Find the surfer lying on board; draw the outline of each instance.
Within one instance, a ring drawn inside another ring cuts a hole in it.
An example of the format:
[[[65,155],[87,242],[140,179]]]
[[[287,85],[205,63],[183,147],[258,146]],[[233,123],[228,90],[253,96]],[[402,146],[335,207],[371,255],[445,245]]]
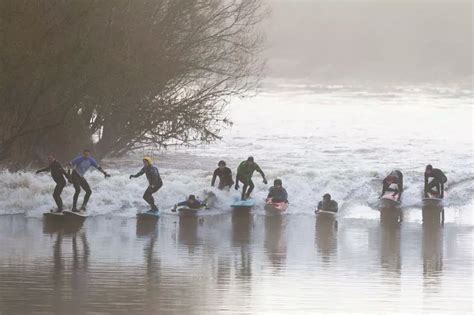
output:
[[[274,186],[271,187],[267,196],[267,199],[271,199],[272,202],[277,203],[284,202],[288,203],[288,194],[285,188],[283,188],[281,179],[275,179],[274,182]]]
[[[323,200],[318,203],[318,207],[317,211],[322,211],[337,212],[338,210],[338,203],[335,201],[331,199],[331,195],[328,193],[327,193],[323,196]]]
[[[75,193],[73,197],[73,203],[72,212],[79,212],[76,207],[81,188],[85,190],[85,194],[81,210],[85,211],[91,194],[92,192],[88,183],[84,176],[91,166],[96,168],[98,170],[103,174],[104,174],[105,178],[110,177],[110,175],[104,171],[90,155],[90,150],[84,149],[82,155],[77,157],[71,161],[68,165],[73,168],[72,173],[70,178],[75,190]]]
[[[267,181],[265,175],[257,163],[254,162],[254,159],[251,155],[246,161],[242,161],[239,166],[237,170],[235,189],[238,190],[239,188],[239,180],[243,185],[241,199],[244,200],[250,198],[251,193],[254,188],[254,184],[252,178],[254,171],[256,171],[260,173],[263,179],[263,183],[267,185]]]
[[[183,206],[185,206],[191,209],[198,209],[203,207],[207,207],[206,203],[197,199],[195,195],[190,195],[187,200],[176,204],[172,210],[174,212],[176,212],[177,208]]]
[[[54,157],[53,153],[49,153],[48,156],[49,165],[45,168],[36,171],[36,174],[49,171],[51,172],[51,175],[56,184],[53,194],[53,197],[55,201],[57,206],[57,210],[53,212],[62,212],[63,208],[63,202],[61,198],[61,194],[66,184],[65,176],[69,181],[70,179],[69,174],[65,171],[58,160]]]
[[[447,181],[446,175],[439,169],[435,168],[431,165],[427,165],[425,170],[424,179],[424,193],[426,198],[429,198],[428,193],[439,196],[439,198],[444,198],[444,185]],[[430,181],[429,183],[429,178],[434,178]],[[437,192],[434,191],[433,188],[436,188]]]
[[[145,174],[149,183],[149,185],[144,193],[143,198],[151,207],[150,211],[155,212],[159,212],[158,208],[155,204],[154,200],[153,195],[156,192],[162,187],[163,183],[157,167],[153,166],[151,157],[143,157],[143,167],[138,173],[134,175],[130,175],[130,179],[139,177]]]
[[[388,175],[384,178],[383,183],[382,193],[380,197],[381,199],[387,191],[392,192],[393,192],[392,196],[394,197],[398,194],[397,200],[400,201],[403,191],[403,176],[402,172],[398,170],[394,170]],[[396,184],[397,188],[396,189],[391,187],[392,184]]]
[[[217,177],[219,177],[219,182],[218,189],[221,190],[226,189],[224,188],[230,189],[234,183],[232,176],[232,172],[230,168],[226,167],[226,162],[222,160],[218,162],[218,168],[214,171],[211,183],[212,188],[213,187],[215,183]]]

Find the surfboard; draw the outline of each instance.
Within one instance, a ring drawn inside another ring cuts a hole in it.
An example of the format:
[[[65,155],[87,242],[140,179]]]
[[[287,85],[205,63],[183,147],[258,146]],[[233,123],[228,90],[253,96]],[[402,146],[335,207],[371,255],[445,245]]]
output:
[[[398,195],[393,196],[393,192],[389,192],[385,194],[384,195],[381,199],[380,199],[382,203],[386,205],[387,206],[400,206],[401,204],[401,202],[397,200],[398,196]]]
[[[146,211],[147,212],[137,213],[137,218],[148,219],[158,219],[160,216],[160,212]]]
[[[284,213],[288,208],[289,204],[285,202],[283,202],[275,203],[270,200],[267,200],[266,203],[265,207],[264,207],[267,212],[276,213]]]
[[[320,215],[336,217],[337,216],[337,212],[322,210],[315,210],[315,214]]]
[[[438,206],[442,205],[443,201],[443,198],[439,198],[438,195],[439,194],[434,194],[428,193],[428,197],[423,197],[422,199],[423,205],[434,206]],[[446,197],[446,191],[444,194],[444,197]]]
[[[244,200],[236,199],[231,205],[231,207],[236,209],[243,208],[251,208],[251,207],[255,206],[256,203],[254,199],[250,199]]]
[[[64,216],[63,212],[47,212],[43,213],[43,215],[46,219],[47,218],[60,219],[64,218]]]
[[[84,220],[86,217],[87,219],[87,213],[84,211],[75,212],[69,211],[63,211],[65,217],[68,218],[79,220]]]
[[[178,213],[183,214],[195,214],[202,210],[206,209],[205,206],[203,206],[199,208],[193,208],[185,207],[185,206],[177,209]]]

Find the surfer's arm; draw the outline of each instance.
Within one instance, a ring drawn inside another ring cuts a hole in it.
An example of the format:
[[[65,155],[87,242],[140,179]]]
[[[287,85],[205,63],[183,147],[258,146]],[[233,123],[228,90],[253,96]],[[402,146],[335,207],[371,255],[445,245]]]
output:
[[[380,198],[384,196],[384,195],[387,190],[388,186],[385,180],[383,181],[383,185],[382,192]]]
[[[338,210],[338,203],[335,201],[333,201],[330,206],[330,209],[329,210],[333,212],[337,212]]]
[[[142,176],[145,172],[145,168],[143,167],[139,172],[134,175],[132,175],[130,176],[134,178]]]
[[[323,209],[322,205],[322,201],[321,200],[318,204],[318,208],[317,206],[318,210],[323,210],[322,207]]]
[[[211,186],[214,186],[217,176],[217,170],[215,170],[213,174],[212,180],[211,182]]]
[[[267,181],[264,173],[261,168],[257,165],[256,171],[260,173],[263,179],[263,181],[266,185],[267,183]]]

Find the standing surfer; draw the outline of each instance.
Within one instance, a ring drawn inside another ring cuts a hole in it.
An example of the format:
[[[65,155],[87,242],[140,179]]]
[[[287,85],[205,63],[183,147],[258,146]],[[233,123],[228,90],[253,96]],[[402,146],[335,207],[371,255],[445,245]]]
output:
[[[36,174],[49,171],[51,172],[51,175],[56,184],[53,194],[53,197],[57,206],[57,210],[53,212],[61,213],[63,209],[63,202],[61,198],[61,194],[66,184],[65,178],[70,179],[69,175],[67,173],[53,154],[54,153],[49,153],[48,156],[49,165],[45,168],[36,171]]]
[[[153,195],[156,192],[162,187],[163,183],[157,167],[153,166],[151,157],[143,157],[143,167],[138,173],[134,175],[130,175],[130,179],[139,177],[145,173],[149,184],[142,198],[151,206],[151,211],[155,213],[159,211],[156,205],[154,200]]]
[[[85,194],[82,206],[80,210],[85,211],[91,194],[92,192],[88,183],[84,176],[91,166],[94,167],[102,173],[106,178],[111,176],[104,171],[90,155],[90,150],[84,149],[82,155],[77,157],[68,164],[73,168],[71,176],[71,181],[75,189],[75,193],[73,199],[73,203],[72,212],[80,212],[77,208],[77,202],[81,189],[81,188],[85,190]]]
[[[238,190],[239,188],[239,180],[243,185],[241,199],[244,200],[250,198],[250,195],[254,188],[254,184],[252,180],[252,176],[255,171],[259,172],[263,179],[263,183],[267,185],[267,181],[265,175],[257,163],[254,162],[254,158],[251,156],[246,160],[241,162],[237,170],[235,189]]]

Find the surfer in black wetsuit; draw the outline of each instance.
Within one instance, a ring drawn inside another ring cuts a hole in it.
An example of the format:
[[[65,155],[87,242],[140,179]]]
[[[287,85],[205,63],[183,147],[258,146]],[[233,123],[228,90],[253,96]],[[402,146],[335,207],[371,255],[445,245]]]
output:
[[[426,198],[429,198],[428,193],[439,196],[440,198],[444,198],[444,185],[447,181],[446,175],[439,169],[435,168],[431,165],[427,165],[425,170],[424,177],[424,194]],[[437,193],[432,189],[437,188]],[[429,178],[434,178],[430,181],[429,183]]]
[[[63,208],[63,202],[61,198],[61,194],[66,184],[65,177],[70,181],[69,175],[64,169],[61,165],[59,161],[58,161],[51,152],[48,156],[48,160],[50,163],[47,167],[36,171],[36,174],[49,171],[51,172],[51,175],[56,184],[56,186],[53,193],[53,197],[55,201],[58,209],[54,212],[62,212]]]
[[[382,192],[380,198],[382,198],[387,191],[393,192],[393,196],[394,196],[398,194],[397,200],[400,201],[403,191],[403,176],[402,172],[398,170],[394,170],[388,175],[384,178]],[[393,184],[397,184],[397,189],[396,189],[389,187]]]
[[[188,199],[185,201],[181,202],[177,204],[173,207],[172,212],[176,212],[177,208],[181,206],[185,206],[191,209],[198,209],[203,207],[207,207],[207,206],[205,201],[201,201],[198,199],[197,199],[195,195],[189,195]]]
[[[219,177],[219,182],[218,189],[221,190],[225,189],[227,186],[228,190],[234,183],[232,176],[232,172],[230,168],[226,167],[226,165],[225,161],[220,160],[218,164],[218,168],[214,171],[211,183],[211,186],[214,186],[217,177]]]
[[[144,157],[143,160],[144,167],[135,175],[130,175],[130,179],[139,177],[145,173],[147,178],[149,185],[144,194],[143,198],[151,207],[151,212],[159,212],[158,208],[155,204],[154,198],[153,197],[153,193],[157,192],[161,188],[163,183],[158,170],[154,165],[153,167],[152,161],[150,157]]]
[[[316,211],[317,214],[319,212],[317,211],[322,211],[337,212],[338,210],[338,203],[334,200],[331,199],[331,195],[328,193],[327,193],[323,196],[323,200],[318,203],[318,208]]]

